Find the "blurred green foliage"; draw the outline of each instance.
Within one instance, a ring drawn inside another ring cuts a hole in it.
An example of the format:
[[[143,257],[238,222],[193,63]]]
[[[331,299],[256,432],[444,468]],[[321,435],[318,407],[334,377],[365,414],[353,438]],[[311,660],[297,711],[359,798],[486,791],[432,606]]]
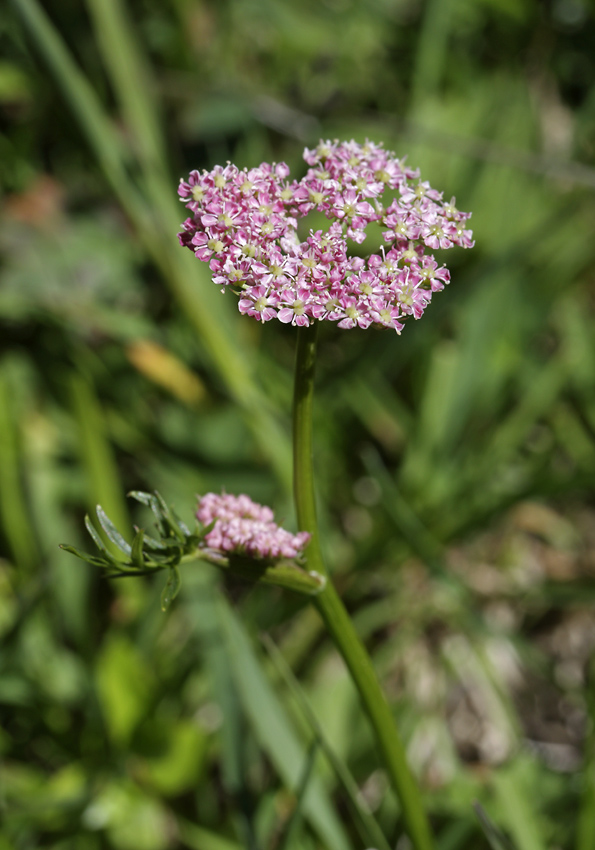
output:
[[[209,566],[184,567],[184,589],[167,616],[159,611],[160,582],[108,582],[57,548],[60,542],[83,543],[83,514],[100,502],[119,527],[150,526],[148,513],[124,502],[127,489],[157,489],[190,521],[197,491],[246,491],[291,521],[289,415],[294,337],[290,328],[244,320],[210,282],[207,269],[177,247],[176,181],[189,170],[231,160],[241,166],[284,160],[299,174],[302,148],[324,137],[375,139],[422,168],[422,176],[472,212],[477,248],[448,258],[454,280],[419,323],[396,335],[324,328],[319,367],[316,452],[328,560],[387,689],[424,788],[440,850],[477,850],[509,838],[518,850],[594,847],[592,704],[595,428],[595,20],[587,0],[329,0],[319,3],[290,0],[90,0],[85,2],[14,0],[0,12],[0,178],[3,189],[0,240],[0,850],[47,847],[86,850],[381,848],[370,812],[393,847],[401,833],[400,819],[346,673],[322,636],[320,623],[303,601],[270,588],[220,584]],[[259,630],[271,631],[290,670],[283,669],[254,642]],[[319,722],[313,726],[295,690],[301,687]]]

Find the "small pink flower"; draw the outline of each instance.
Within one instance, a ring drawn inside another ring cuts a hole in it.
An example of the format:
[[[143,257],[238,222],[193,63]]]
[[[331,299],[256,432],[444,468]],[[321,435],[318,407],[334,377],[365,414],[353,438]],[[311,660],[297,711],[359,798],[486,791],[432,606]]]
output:
[[[182,225],[179,242],[193,251],[198,259],[209,263],[216,285],[240,290],[239,310],[263,322],[275,318],[284,323],[306,325],[316,320],[337,321],[340,328],[390,327],[400,333],[405,316],[421,317],[433,293],[443,288],[450,278],[448,270],[436,262],[429,250],[474,246],[471,231],[465,226],[470,214],[458,211],[454,198],[445,204],[441,194],[419,178],[419,173],[374,142],[321,141],[314,149],[303,151],[308,170],[302,180],[289,182],[289,168],[284,162],[241,171],[231,164],[205,172],[192,171],[187,181],[182,180],[177,191],[191,214]],[[349,242],[363,244],[370,224],[380,225],[391,249],[365,258],[349,256]],[[330,220],[328,231],[317,230],[301,242],[297,229],[298,219],[316,208]],[[391,193],[386,209],[382,202],[385,191]]]
[[[249,315],[263,322],[268,321],[277,316],[277,312],[274,306],[278,303],[279,297],[276,293],[272,293],[264,286],[258,285],[246,289],[246,297],[240,299],[238,307],[241,313]]]
[[[208,493],[200,498],[197,510],[197,518],[205,526],[213,524],[212,528],[203,539],[209,548],[231,553],[247,555],[257,558],[296,558],[301,555],[310,539],[310,533],[300,532],[294,535],[274,523],[274,515],[270,508],[254,502],[245,494],[238,495]]]

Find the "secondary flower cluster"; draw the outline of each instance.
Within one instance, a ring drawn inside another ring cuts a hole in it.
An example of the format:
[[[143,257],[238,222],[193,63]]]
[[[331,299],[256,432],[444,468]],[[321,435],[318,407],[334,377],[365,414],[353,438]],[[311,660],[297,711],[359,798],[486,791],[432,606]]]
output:
[[[303,532],[293,535],[275,523],[272,509],[254,502],[246,495],[238,495],[208,493],[199,500],[197,518],[205,526],[214,522],[214,526],[205,537],[205,542],[210,548],[232,553],[243,554],[258,558],[295,558],[301,555],[310,538],[310,533]]]
[[[178,239],[200,259],[209,263],[215,282],[223,288],[230,286],[240,294],[239,311],[263,322],[275,318],[285,323],[308,326],[314,319],[337,321],[340,328],[382,326],[401,331],[405,316],[420,317],[435,291],[443,289],[450,278],[447,268],[439,265],[428,250],[473,246],[472,235],[465,225],[471,214],[458,211],[453,200],[445,204],[441,194],[419,179],[419,173],[376,143],[322,142],[313,150],[306,149],[303,156],[309,168],[302,181],[289,181],[289,168],[285,163],[241,170],[229,163],[207,172],[192,171],[187,181],[181,180],[178,194],[192,214],[184,223]],[[365,240],[367,227],[374,222],[381,225],[387,246],[365,258],[349,254],[348,239],[360,244]],[[315,210],[324,213],[331,223],[327,231],[317,230],[301,241],[297,232],[298,219]]]

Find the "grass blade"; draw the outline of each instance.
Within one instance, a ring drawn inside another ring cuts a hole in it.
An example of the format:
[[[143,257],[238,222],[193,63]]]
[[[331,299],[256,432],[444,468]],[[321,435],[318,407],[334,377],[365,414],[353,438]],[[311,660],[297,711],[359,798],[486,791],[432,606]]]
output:
[[[181,580],[178,568],[174,566],[170,568],[167,581],[161,595],[161,607],[162,611],[167,611],[171,605],[171,604],[179,592],[181,585]]]
[[[138,235],[149,255],[157,265],[187,318],[193,324],[232,397],[243,410],[248,424],[264,456],[269,459],[287,492],[291,492],[291,453],[287,437],[273,413],[270,403],[255,384],[250,367],[250,353],[246,350],[239,351],[233,326],[241,317],[232,313],[230,300],[225,301],[211,283],[208,269],[196,260],[189,251],[182,251],[176,243],[175,236],[183,215],[173,187],[152,166],[144,175],[146,198],[130,178],[125,165],[127,156],[95,92],[76,64],[60,35],[36,0],[11,0],[22,18],[55,77],[116,195],[136,228]]]
[[[32,528],[23,487],[20,468],[16,424],[14,415],[15,407],[12,401],[7,380],[0,374],[0,521],[5,538],[10,548],[15,564],[26,571],[35,566],[38,558],[35,536]]]
[[[157,105],[150,93],[155,90],[148,66],[130,22],[125,5],[121,0],[87,0],[87,7],[91,15],[100,48],[126,123],[134,138],[134,145],[145,168],[163,170],[166,161],[164,143],[157,114]]]
[[[356,816],[356,824],[362,840],[368,845],[373,846],[379,850],[390,850],[389,844],[372,814],[362,804],[358,786],[347,766],[337,755],[328,740],[305,694],[277,646],[266,634],[262,641],[276,668],[292,695],[313,732],[317,741],[348,796],[352,809]]]
[[[224,600],[220,598],[217,608],[221,623],[228,645],[228,651],[233,663],[234,676],[243,705],[261,745],[288,788],[298,787],[305,758],[304,750],[280,701],[270,685],[240,623]],[[305,794],[303,805],[304,816],[329,850],[349,850],[349,843],[343,827],[328,798],[319,776],[315,775],[310,782]]]

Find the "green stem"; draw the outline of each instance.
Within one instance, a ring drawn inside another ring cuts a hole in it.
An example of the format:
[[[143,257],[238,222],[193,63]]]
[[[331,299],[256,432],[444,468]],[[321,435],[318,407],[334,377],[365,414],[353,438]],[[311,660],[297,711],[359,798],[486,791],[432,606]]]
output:
[[[294,498],[299,528],[308,531],[312,536],[307,550],[308,560],[311,567],[325,576],[326,572],[320,549],[314,491],[312,421],[313,393],[318,325],[316,321],[311,327],[298,327],[295,374],[294,380],[293,419],[293,482]]]
[[[357,689],[374,731],[395,791],[400,801],[406,828],[416,850],[431,850],[433,843],[420,792],[407,764],[404,748],[395,725],[390,708],[379,683],[370,658],[354,628],[351,620],[330,579],[324,588],[313,600],[335,644],[341,653]],[[311,326],[298,329],[295,375],[293,424],[294,494],[299,528],[310,532],[312,536],[306,553],[309,567],[322,575],[327,575],[320,548],[315,502],[312,439],[312,413],[317,330],[317,322]]]

